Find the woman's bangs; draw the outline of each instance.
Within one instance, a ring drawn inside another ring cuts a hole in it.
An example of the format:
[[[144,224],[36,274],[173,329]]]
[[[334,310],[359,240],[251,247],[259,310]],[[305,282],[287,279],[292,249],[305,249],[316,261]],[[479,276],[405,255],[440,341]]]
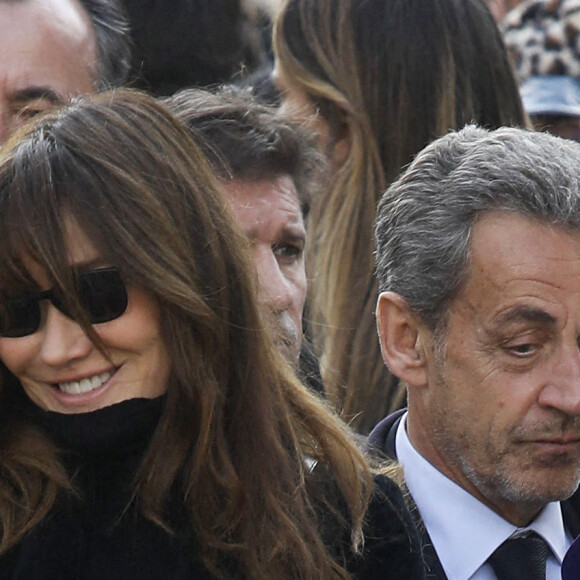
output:
[[[35,159],[25,155],[14,155],[9,161],[9,166],[0,168],[0,259],[0,286],[13,288],[28,287],[34,284],[29,269],[31,263],[36,263],[44,270],[50,278],[62,279],[62,264],[66,262],[66,248],[62,217],[63,200],[67,197],[61,195],[59,183],[63,182],[54,178],[49,155],[37,155]],[[4,179],[7,170],[11,174],[10,179]]]

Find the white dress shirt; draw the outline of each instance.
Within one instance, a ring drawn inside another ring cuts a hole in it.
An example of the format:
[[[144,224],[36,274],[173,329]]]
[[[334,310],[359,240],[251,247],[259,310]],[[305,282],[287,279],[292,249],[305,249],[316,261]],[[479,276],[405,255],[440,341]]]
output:
[[[404,470],[406,485],[417,507],[444,570],[449,580],[497,580],[492,568],[486,561],[496,548],[511,536],[523,534],[530,529],[536,532],[547,542],[551,550],[546,565],[546,580],[561,580],[560,569],[563,557],[572,540],[565,531],[559,502],[553,502],[547,505],[527,528],[519,528],[511,524],[443,474],[418,453],[409,440],[406,430],[406,414],[399,424],[395,442],[397,457]]]

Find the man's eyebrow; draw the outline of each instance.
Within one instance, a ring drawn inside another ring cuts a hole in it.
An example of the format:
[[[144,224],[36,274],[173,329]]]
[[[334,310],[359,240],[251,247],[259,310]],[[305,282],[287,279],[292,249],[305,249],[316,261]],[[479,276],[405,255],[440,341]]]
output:
[[[296,228],[286,228],[281,232],[280,240],[286,241],[297,242],[303,242],[306,238],[306,234],[305,230]]]
[[[306,231],[299,231],[296,229],[289,228],[285,228],[281,233],[278,238],[276,243],[286,242],[297,243],[305,243],[306,239]],[[248,240],[252,241],[252,242],[260,238],[261,233],[259,228],[252,228],[244,232]]]
[[[11,96],[11,100],[15,102],[25,102],[40,99],[44,99],[55,105],[60,105],[64,104],[64,100],[62,96],[55,91],[51,86],[31,86],[14,91]]]
[[[496,325],[500,325],[518,322],[529,322],[555,325],[557,321],[555,317],[543,310],[538,308],[522,305],[509,309],[498,316],[496,320]]]

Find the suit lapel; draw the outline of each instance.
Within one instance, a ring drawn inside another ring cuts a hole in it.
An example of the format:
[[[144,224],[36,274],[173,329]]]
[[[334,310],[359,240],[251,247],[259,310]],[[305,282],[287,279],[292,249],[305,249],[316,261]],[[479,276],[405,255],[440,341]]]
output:
[[[573,539],[580,535],[580,491],[577,490],[569,499],[561,502],[561,506],[564,524],[567,531]]]
[[[406,497],[408,506],[420,535],[422,548],[422,554],[425,564],[425,568],[426,580],[448,580],[435,550],[432,542],[421,518],[419,511],[410,495],[407,492]],[[396,433],[405,410],[397,415],[387,431],[383,433],[384,437],[381,447],[386,456],[396,459],[396,449],[395,445]]]
[[[405,496],[407,501],[407,505],[411,513],[420,536],[422,550],[422,554],[425,566],[425,574],[426,580],[448,580],[436,552],[430,537],[425,527],[418,510],[411,496],[407,493]]]

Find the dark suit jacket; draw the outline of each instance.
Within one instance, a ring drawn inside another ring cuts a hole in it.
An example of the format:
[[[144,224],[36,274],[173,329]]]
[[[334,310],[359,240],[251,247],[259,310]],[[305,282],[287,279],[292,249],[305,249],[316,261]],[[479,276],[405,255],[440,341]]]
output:
[[[392,459],[396,459],[395,438],[397,428],[406,409],[402,409],[390,415],[377,424],[368,437],[368,442],[371,448]],[[423,525],[416,506],[410,506],[417,525],[422,535],[423,553],[426,565],[426,578],[430,580],[448,580],[446,576],[428,534]],[[561,502],[564,523],[568,532],[574,538],[580,535],[580,490],[577,490],[569,499]]]

